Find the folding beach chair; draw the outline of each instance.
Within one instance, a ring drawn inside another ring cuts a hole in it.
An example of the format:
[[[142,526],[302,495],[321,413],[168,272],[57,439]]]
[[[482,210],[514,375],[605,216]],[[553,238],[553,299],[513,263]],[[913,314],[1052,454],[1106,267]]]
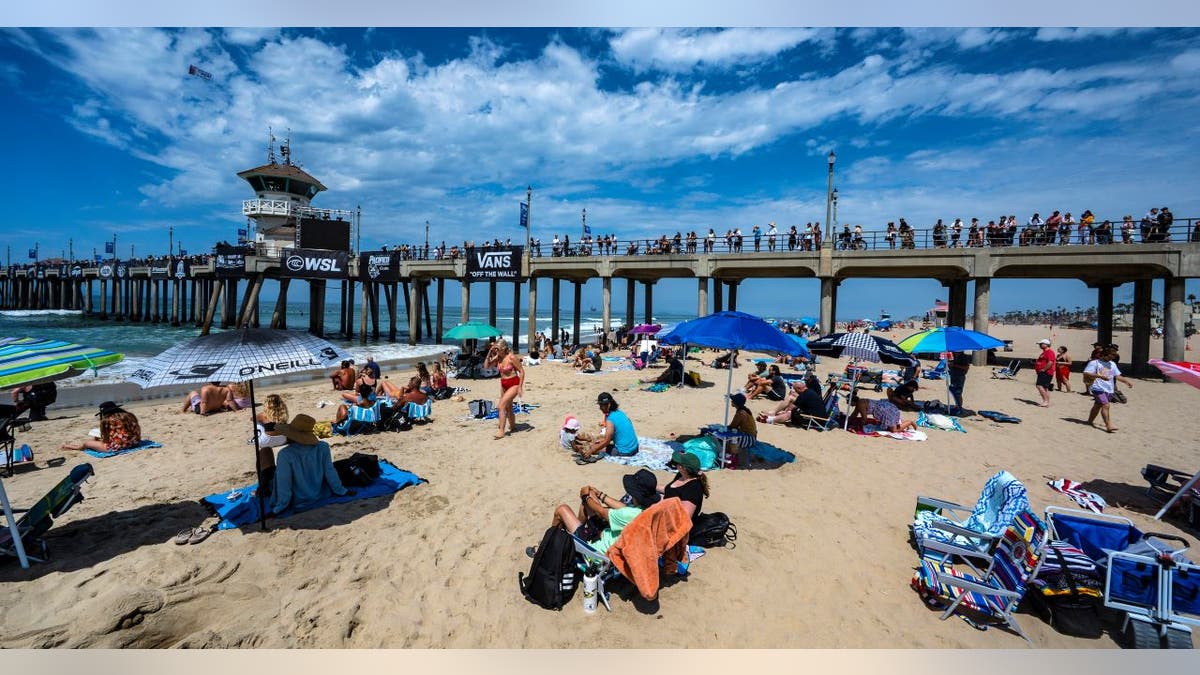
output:
[[[581,571],[585,571],[587,567],[594,565],[599,568],[597,591],[599,598],[609,612],[611,612],[611,606],[609,600],[609,593],[606,589],[606,583],[621,576],[609,558],[595,549],[588,543],[579,538],[572,533],[571,537],[574,543],[575,551],[581,558],[579,565]]]
[[[946,374],[948,365],[946,359],[941,359],[937,365],[933,369],[922,373],[922,377],[926,379],[937,380],[941,380]]]
[[[347,419],[332,426],[332,431],[337,434],[348,436],[376,432],[381,418],[382,401],[377,401],[368,409],[357,405],[349,405]]]
[[[1021,361],[1018,359],[1012,359],[1008,365],[1001,368],[992,368],[992,379],[1014,379],[1021,366]]]
[[[838,390],[832,386],[826,393],[823,399],[825,408],[825,417],[820,417],[808,415],[802,416],[806,419],[805,430],[815,430],[825,431],[838,428],[841,420],[842,416],[838,403]]]
[[[987,550],[1001,535],[1017,514],[1030,508],[1026,487],[1010,473],[1002,470],[991,477],[984,486],[975,506],[968,511],[968,507],[944,500],[922,496],[918,496],[911,529],[914,542],[924,556],[927,543],[935,541],[981,552]]]
[[[940,555],[940,559],[923,556],[910,583],[929,607],[945,608],[940,618],[944,620],[957,612],[972,626],[981,627],[991,624],[1007,628],[1019,635],[1032,647],[1033,643],[1021,628],[1014,615],[1027,587],[1040,568],[1049,538],[1046,527],[1036,515],[1027,509],[1018,513],[1004,530],[993,549],[988,554],[938,541],[929,541],[926,547]],[[961,570],[946,560],[961,560],[970,571]]]
[[[403,409],[404,414],[414,423],[424,424],[431,421],[432,407],[432,399],[428,399],[425,403],[419,405],[411,401],[406,403]]]
[[[69,474],[29,509],[11,509],[15,512],[24,512],[23,516],[14,523],[7,523],[8,527],[0,528],[0,555],[22,558],[22,552],[25,557],[36,562],[45,562],[48,558],[47,547],[42,537],[52,526],[55,520],[83,498],[81,491],[84,482],[94,474],[91,464],[85,463],[73,468]],[[41,551],[39,555],[35,555],[29,551],[36,548]],[[16,531],[15,540],[13,532],[14,526]]]

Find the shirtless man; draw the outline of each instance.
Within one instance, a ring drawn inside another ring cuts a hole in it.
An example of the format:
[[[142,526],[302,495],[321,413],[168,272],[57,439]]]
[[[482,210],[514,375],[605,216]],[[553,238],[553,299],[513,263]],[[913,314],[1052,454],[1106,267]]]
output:
[[[181,412],[192,412],[203,415],[207,415],[228,410],[227,403],[227,398],[231,396],[229,389],[217,383],[205,384],[199,391],[192,390],[186,397]]]

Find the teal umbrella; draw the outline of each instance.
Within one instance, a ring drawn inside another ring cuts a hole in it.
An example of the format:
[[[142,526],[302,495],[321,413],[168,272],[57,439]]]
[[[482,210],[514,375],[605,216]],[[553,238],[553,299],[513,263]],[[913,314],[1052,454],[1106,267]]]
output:
[[[460,324],[449,330],[443,335],[443,339],[455,339],[459,340],[476,339],[483,339],[491,337],[497,337],[503,335],[502,331],[484,322],[479,322],[471,321],[463,324]]]

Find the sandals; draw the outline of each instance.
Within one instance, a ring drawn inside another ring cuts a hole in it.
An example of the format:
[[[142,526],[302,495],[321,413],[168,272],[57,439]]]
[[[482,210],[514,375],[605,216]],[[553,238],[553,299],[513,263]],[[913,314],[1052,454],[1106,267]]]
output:
[[[176,545],[198,544],[206,539],[213,532],[213,528],[209,527],[196,527],[183,530],[177,534],[173,540]]]
[[[598,454],[597,455],[585,456],[581,456],[575,460],[576,465],[581,465],[590,464],[598,461],[602,458]]]

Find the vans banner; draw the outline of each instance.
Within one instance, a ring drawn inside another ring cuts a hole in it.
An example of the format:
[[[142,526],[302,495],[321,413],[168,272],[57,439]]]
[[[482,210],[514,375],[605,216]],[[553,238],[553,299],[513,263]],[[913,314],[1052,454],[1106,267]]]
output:
[[[367,251],[360,254],[359,267],[359,277],[361,281],[394,282],[399,280],[399,257],[397,252],[377,251]]]
[[[512,246],[496,248],[476,248],[470,251],[467,256],[466,276],[468,280],[515,280],[520,278],[521,268],[521,257],[523,253],[524,246]]]
[[[343,279],[348,277],[348,253],[343,251],[297,248],[292,249],[284,249],[282,253],[280,276],[287,278],[310,278]]]

